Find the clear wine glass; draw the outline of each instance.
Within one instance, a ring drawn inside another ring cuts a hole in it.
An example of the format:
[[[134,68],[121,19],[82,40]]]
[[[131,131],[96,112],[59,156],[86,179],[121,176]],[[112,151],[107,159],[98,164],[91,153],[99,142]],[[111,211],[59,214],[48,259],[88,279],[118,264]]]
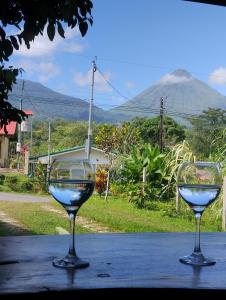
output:
[[[182,198],[190,207],[193,211],[195,216],[196,222],[196,226],[195,245],[194,250],[191,255],[180,258],[180,262],[187,264],[198,266],[204,266],[211,265],[215,264],[215,260],[212,259],[203,255],[201,250],[200,243],[200,223],[202,215],[204,211],[212,202],[216,200],[220,192],[222,184],[222,177],[220,167],[218,163],[210,162],[185,162],[179,167],[178,176],[178,190],[179,194]]]
[[[55,200],[61,204],[64,207],[68,214],[70,222],[71,240],[68,253],[65,257],[61,258],[55,258],[53,261],[53,265],[56,267],[67,268],[84,268],[89,266],[88,262],[84,261],[77,256],[75,248],[75,219],[79,209],[89,198],[92,194],[94,189],[95,181],[95,174],[92,166],[88,160],[82,159],[57,159],[52,162],[49,174],[48,187],[49,191]]]

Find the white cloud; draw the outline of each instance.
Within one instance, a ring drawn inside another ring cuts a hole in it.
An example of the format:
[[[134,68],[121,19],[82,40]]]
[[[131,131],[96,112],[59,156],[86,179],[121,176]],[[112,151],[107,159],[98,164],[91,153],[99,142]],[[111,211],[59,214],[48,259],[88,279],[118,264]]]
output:
[[[30,44],[30,49],[26,49],[28,48],[23,44],[21,45],[19,50],[15,51],[15,53],[16,55],[28,57],[41,56],[51,55],[55,50],[57,48],[58,42],[56,38],[53,42],[51,42],[49,41],[47,36],[38,36],[33,43]]]
[[[63,52],[74,53],[79,53],[83,52],[83,51],[85,47],[84,45],[74,42],[68,41],[69,42],[65,42],[65,43],[61,49]]]
[[[161,84],[173,84],[185,82],[192,80],[192,77],[181,76],[177,76],[173,74],[167,74],[161,78],[159,82]]]
[[[78,72],[74,75],[74,81],[78,86],[83,87],[87,86],[91,86],[92,76],[92,70],[90,70],[86,73]],[[112,90],[112,89],[109,85],[103,78],[100,74],[99,72],[95,72],[94,79],[95,77],[94,85],[94,89],[98,91],[99,92],[111,92]],[[104,78],[108,81],[110,81],[111,75],[111,73],[109,72],[105,72],[104,74]]]
[[[25,59],[27,60],[22,60],[18,62],[21,68],[25,70],[26,74],[30,75],[28,76],[36,75],[39,81],[43,83],[46,83],[49,79],[54,77],[60,74],[60,70],[58,66],[55,64],[49,61],[36,62],[30,59]]]
[[[226,84],[226,68],[222,67],[219,67],[219,68],[215,70],[211,73],[209,77],[209,81],[214,84],[222,85]]]
[[[52,43],[49,39],[45,30],[43,34],[36,37],[34,42],[30,44],[30,49],[26,49],[28,48],[23,44],[19,47],[21,48],[13,53],[20,56],[31,57],[50,56],[57,52],[58,52],[81,53],[84,49],[86,46],[78,37],[79,34],[77,29],[73,30],[72,30],[68,28],[65,32],[65,39],[61,38],[58,34],[57,31]]]
[[[130,81],[126,81],[125,84],[126,88],[131,89],[132,89],[136,86],[135,85],[134,83]]]

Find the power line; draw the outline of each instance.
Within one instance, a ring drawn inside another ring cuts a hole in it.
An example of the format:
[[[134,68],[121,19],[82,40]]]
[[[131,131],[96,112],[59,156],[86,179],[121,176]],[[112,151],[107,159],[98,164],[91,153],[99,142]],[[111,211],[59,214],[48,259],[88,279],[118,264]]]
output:
[[[104,104],[104,106],[109,107],[115,110],[130,111],[139,112],[143,112],[147,113],[152,112],[157,113],[160,111],[156,108],[150,108],[145,106],[141,106],[123,105],[119,106],[107,104]],[[41,104],[44,103],[48,105],[57,105],[69,107],[74,107],[74,109],[78,109],[78,106],[85,106],[86,103],[88,107],[88,105],[85,101],[85,103],[81,105],[81,104],[74,103],[70,103],[60,102],[52,103],[52,101],[48,103],[44,100],[40,99],[34,101]],[[200,113],[200,112],[195,113],[177,112],[177,111],[165,108],[165,110],[168,114],[181,116],[182,117],[198,117]],[[27,98],[27,99],[35,109],[35,111],[39,112],[37,111],[39,110],[36,105],[32,102],[30,98]],[[48,116],[47,114],[42,112],[43,115]],[[97,109],[100,108],[96,106]]]
[[[17,124],[18,132],[18,137],[16,149],[17,153],[17,168],[18,172],[20,168],[20,162],[19,164],[21,149],[21,134],[22,136],[21,128],[21,124],[19,123]],[[22,86],[20,101],[20,110],[22,110],[23,106],[23,99],[24,85],[24,81],[23,79]]]
[[[144,106],[138,106],[125,104],[120,106],[106,104],[103,106],[114,108],[114,110],[117,110],[131,112],[138,112],[148,114],[150,113],[159,114],[159,110],[156,108],[152,108]],[[78,104],[77,102],[75,103],[71,103],[73,102],[68,103],[63,101],[54,102],[48,97],[36,98],[35,96],[35,102],[40,104],[44,103],[48,105],[58,105],[71,108],[78,109],[78,107],[84,107],[88,106],[88,103],[83,100],[80,99],[81,102]],[[200,115],[200,111],[193,111],[193,113],[179,112],[166,107],[165,110],[167,115],[185,118],[190,119],[199,119],[198,116]],[[35,111],[43,115],[52,118],[47,114],[37,109],[36,105],[32,102],[30,97],[27,98],[27,99],[35,109]],[[14,93],[11,94],[19,97],[19,95]],[[100,108],[96,106],[93,108],[99,109],[101,109]],[[46,100],[50,100],[49,103]],[[82,101],[83,101],[85,102],[83,104]],[[43,100],[43,98],[47,99]]]
[[[127,100],[131,100],[129,98],[125,96],[117,89],[110,83],[110,81],[105,78],[104,75],[99,68],[99,66],[97,69],[99,73],[106,83],[118,94],[123,98]]]

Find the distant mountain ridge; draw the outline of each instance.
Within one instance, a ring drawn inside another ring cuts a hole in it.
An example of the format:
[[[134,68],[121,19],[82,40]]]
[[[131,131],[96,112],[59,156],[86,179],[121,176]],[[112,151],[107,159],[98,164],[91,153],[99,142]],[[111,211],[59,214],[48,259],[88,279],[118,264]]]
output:
[[[187,70],[179,69],[162,77],[159,82],[143,91],[143,92],[139,94],[119,107],[110,110],[115,113],[122,113],[126,115],[130,118],[137,116],[152,116],[160,113],[160,100],[162,96],[164,100],[164,108],[165,114],[174,117],[179,123],[184,122],[183,118],[185,117],[190,118],[198,115],[209,108],[217,108],[226,109],[226,97],[222,95],[210,87],[208,85],[192,76]]]
[[[155,84],[125,103],[109,111],[104,110],[94,105],[92,113],[92,120],[98,122],[115,123],[131,119],[137,116],[142,117],[152,117],[160,114],[160,100],[162,96],[164,100],[164,114],[171,116],[180,123],[184,124],[188,124],[185,118],[193,118],[209,108],[217,108],[226,109],[226,97],[222,95],[203,82],[197,79],[184,69],[179,69],[164,76]],[[88,121],[89,111],[89,103],[81,99],[65,95],[52,90],[39,83],[27,80],[25,81],[23,94],[22,91],[23,80],[18,80],[18,84],[14,85],[12,93],[9,94],[9,100],[14,106],[19,107],[21,97],[23,101],[23,109],[30,109],[35,113],[34,117],[38,119],[57,118],[61,118],[79,121],[79,120]]]
[[[15,106],[19,108],[20,106],[20,100],[22,97],[22,109],[31,109],[34,113],[34,117],[38,119],[55,118],[64,118],[70,120],[88,120],[89,112],[89,103],[81,99],[65,95],[54,91],[37,82],[35,82],[28,80],[24,80],[24,89],[22,93],[22,89],[23,81],[19,79],[17,84],[13,86],[12,93],[9,94],[9,101]],[[110,112],[107,112],[97,106],[93,105],[92,116],[92,120],[98,122],[114,122],[114,116],[112,116]]]

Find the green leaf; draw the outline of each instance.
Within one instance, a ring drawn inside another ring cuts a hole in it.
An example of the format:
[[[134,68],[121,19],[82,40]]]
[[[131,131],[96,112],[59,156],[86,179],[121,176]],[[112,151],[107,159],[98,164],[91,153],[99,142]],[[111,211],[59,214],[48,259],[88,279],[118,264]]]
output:
[[[65,38],[64,34],[65,32],[60,22],[58,21],[57,20],[58,31],[59,35],[63,38]]]
[[[17,40],[14,36],[10,36],[10,39],[12,43],[14,48],[17,50],[19,49],[19,46]]]
[[[93,19],[92,18],[88,18],[89,22],[92,27],[93,24]]]
[[[47,29],[47,33],[50,40],[51,41],[53,41],[55,34],[55,27],[54,23],[50,22],[48,25]]]
[[[2,27],[0,25],[0,35],[3,41],[4,38],[5,40],[6,34]]]
[[[13,52],[13,47],[11,43],[7,38],[6,40],[4,40],[2,44],[3,44],[4,52],[5,50],[5,55],[4,59],[6,60]]]
[[[79,29],[81,33],[82,37],[85,36],[86,33],[88,29],[88,25],[87,22],[80,22],[79,25]]]

